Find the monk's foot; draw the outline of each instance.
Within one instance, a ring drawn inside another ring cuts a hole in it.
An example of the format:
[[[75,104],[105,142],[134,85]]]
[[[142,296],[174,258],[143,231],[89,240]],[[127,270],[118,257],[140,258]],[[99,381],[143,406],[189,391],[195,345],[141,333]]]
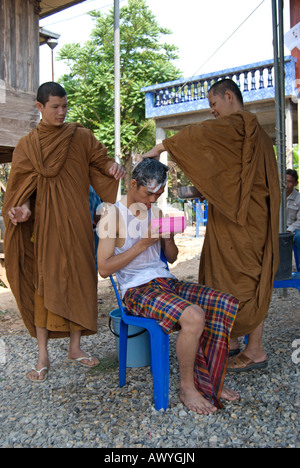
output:
[[[239,394],[233,390],[227,388],[223,388],[221,392],[220,397],[221,398],[225,399],[229,401],[235,401],[239,399]]]
[[[84,367],[91,367],[91,368],[96,366],[99,364],[99,360],[97,358],[93,357],[92,357],[81,351],[81,352],[76,355],[77,354],[73,354],[69,353],[68,358],[68,359],[70,362],[74,362]]]
[[[216,411],[218,409],[213,405],[200,394],[195,388],[180,388],[180,398],[183,403],[188,409],[197,413],[207,415]]]
[[[245,346],[247,347],[243,350],[243,354],[244,354],[250,359],[254,362],[259,363],[259,362],[263,362],[267,360],[267,356],[263,349],[261,348],[252,348],[249,346]]]
[[[37,365],[34,367],[32,369],[27,375],[28,380],[35,383],[40,383],[44,382],[47,378],[48,372],[50,367],[50,363],[49,359],[47,359],[43,361],[38,361]]]

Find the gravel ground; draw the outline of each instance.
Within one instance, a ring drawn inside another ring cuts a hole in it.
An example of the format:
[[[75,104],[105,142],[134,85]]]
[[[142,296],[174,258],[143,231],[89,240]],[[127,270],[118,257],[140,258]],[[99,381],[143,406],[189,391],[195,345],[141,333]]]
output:
[[[107,325],[107,318],[103,319],[104,305],[98,334],[92,337],[83,338],[83,349],[100,358],[101,366],[93,371],[67,362],[68,340],[50,341],[49,348],[52,364],[47,381],[43,384],[31,384],[25,376],[37,359],[36,343],[22,328],[8,329],[0,334],[0,447],[7,448],[47,447],[62,448],[129,448],[172,449],[221,448],[300,448],[300,293],[289,288],[287,297],[281,297],[278,290],[274,291],[269,314],[265,323],[264,344],[269,360],[268,369],[227,375],[225,385],[240,392],[240,401],[225,404],[225,409],[208,416],[198,415],[186,409],[178,398],[178,367],[175,355],[176,333],[170,337],[170,374],[169,407],[166,411],[155,411],[153,403],[152,378],[149,368],[127,369],[127,385],[119,390],[115,340]]]
[[[42,385],[29,384],[24,375],[29,370],[28,363],[36,361],[36,342],[25,333],[1,336],[6,348],[6,363],[0,364],[0,393],[1,397],[0,432],[0,446],[5,448],[48,447],[73,448],[77,447],[136,448],[189,448],[212,447],[279,447],[300,448],[300,432],[299,425],[300,407],[299,388],[300,364],[299,342],[296,349],[291,345],[300,335],[300,295],[290,290],[287,298],[280,298],[275,290],[265,329],[264,340],[269,359],[268,370],[226,376],[226,385],[240,392],[240,401],[227,404],[225,409],[208,416],[197,415],[187,410],[178,399],[178,368],[175,356],[175,334],[170,340],[170,404],[167,411],[155,411],[153,404],[151,375],[148,368],[128,369],[127,386],[118,389],[118,374],[114,361],[111,369],[92,371],[66,362],[68,339],[50,342],[52,365],[48,380]],[[84,339],[84,348],[106,360],[115,352],[115,343],[111,332],[104,327],[99,335]]]

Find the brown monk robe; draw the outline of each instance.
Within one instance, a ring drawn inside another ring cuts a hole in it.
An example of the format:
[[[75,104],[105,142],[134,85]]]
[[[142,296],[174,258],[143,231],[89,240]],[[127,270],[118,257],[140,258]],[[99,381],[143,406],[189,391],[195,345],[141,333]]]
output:
[[[241,303],[232,332],[232,337],[240,337],[252,332],[266,318],[272,293],[274,276],[277,270],[279,258],[278,247],[278,237],[280,194],[277,166],[271,140],[259,125],[256,116],[244,110],[215,120],[208,120],[198,125],[189,126],[174,136],[163,141],[163,146],[189,179],[205,197],[208,202],[208,219],[205,240],[201,256],[199,275],[199,283],[230,294],[238,298]]]
[[[45,125],[41,121],[37,128],[21,139],[14,152],[12,166],[3,208],[3,213],[6,225],[5,240],[5,262],[7,277],[26,326],[32,336],[36,336],[36,326],[45,327],[50,324],[49,338],[69,336],[70,331],[82,330],[82,335],[97,333],[97,279],[95,266],[92,225],[89,210],[89,184],[93,186],[103,201],[114,203],[116,198],[118,183],[107,171],[115,162],[107,157],[106,148],[95,138],[91,132],[78,124],[64,124],[59,127]],[[30,198],[32,215],[29,221],[15,226],[10,222],[7,213],[11,207],[20,206]]]

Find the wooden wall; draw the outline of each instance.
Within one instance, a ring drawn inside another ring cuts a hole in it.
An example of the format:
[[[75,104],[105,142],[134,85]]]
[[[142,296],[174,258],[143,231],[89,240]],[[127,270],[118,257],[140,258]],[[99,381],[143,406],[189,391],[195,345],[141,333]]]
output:
[[[0,0],[0,161],[2,149],[15,147],[20,138],[34,128],[39,118],[38,113],[35,107],[36,93],[39,83],[39,18],[36,7],[36,0]]]

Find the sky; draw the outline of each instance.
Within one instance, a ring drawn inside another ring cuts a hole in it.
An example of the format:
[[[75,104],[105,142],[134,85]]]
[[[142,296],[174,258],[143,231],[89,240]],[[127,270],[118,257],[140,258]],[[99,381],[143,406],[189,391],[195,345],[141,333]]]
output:
[[[173,0],[146,0],[147,4],[161,26],[166,27],[172,31],[172,35],[164,36],[163,41],[176,45],[179,49],[179,59],[173,63],[182,71],[184,78],[190,77],[234,67],[271,59],[273,58],[272,0],[188,0],[178,3]],[[50,31],[61,35],[57,46],[54,50],[54,81],[67,71],[64,63],[56,60],[57,53],[64,44],[78,42],[82,44],[89,39],[90,33],[93,27],[93,21],[86,13],[91,10],[96,9],[106,14],[114,5],[114,0],[87,0],[83,3],[39,21],[41,26]],[[51,51],[46,44],[40,47],[40,83],[52,80]],[[289,1],[285,0],[284,5],[284,30],[285,34],[290,28]],[[127,0],[120,0],[120,7],[127,5]],[[285,55],[289,55],[291,51],[285,46]]]

